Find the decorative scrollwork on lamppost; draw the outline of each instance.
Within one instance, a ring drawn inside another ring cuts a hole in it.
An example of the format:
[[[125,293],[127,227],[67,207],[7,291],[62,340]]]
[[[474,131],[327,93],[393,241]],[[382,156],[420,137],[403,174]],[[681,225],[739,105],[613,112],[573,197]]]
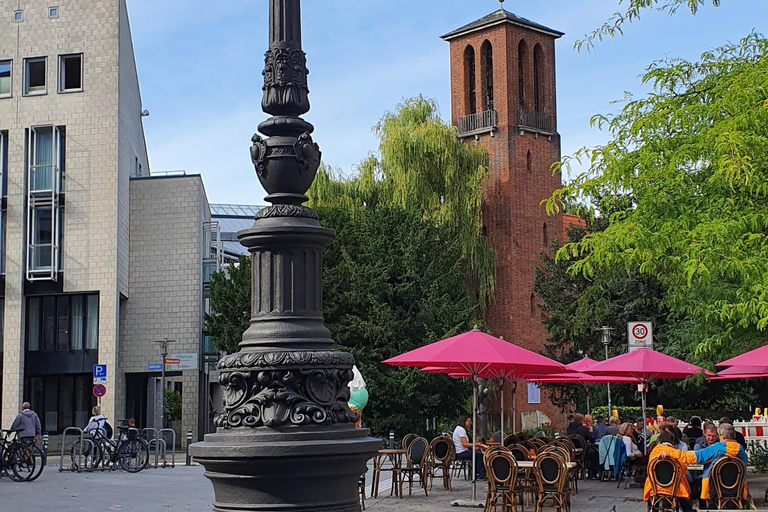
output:
[[[333,242],[334,232],[321,226],[316,213],[303,205],[321,161],[321,150],[311,137],[315,127],[299,117],[309,111],[306,59],[301,43],[300,0],[270,0],[270,45],[265,57],[262,109],[272,116],[259,125],[259,132],[251,137],[250,157],[271,206],[260,210],[252,227],[238,233],[238,240],[252,253],[251,322],[242,339],[239,352],[223,357],[218,363],[219,383],[224,389],[224,411],[215,418],[216,431],[189,449],[195,460],[204,466],[216,493],[214,511],[359,512],[358,482],[367,462],[381,446],[381,441],[368,436],[367,430],[355,428],[357,416],[348,406],[354,359],[350,354],[332,349],[333,342],[322,316],[321,252]],[[304,475],[298,486],[296,474]]]

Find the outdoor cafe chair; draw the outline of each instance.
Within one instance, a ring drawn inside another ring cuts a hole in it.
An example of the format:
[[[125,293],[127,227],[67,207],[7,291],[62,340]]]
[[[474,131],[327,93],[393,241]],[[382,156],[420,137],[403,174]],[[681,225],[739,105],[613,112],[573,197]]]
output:
[[[415,475],[419,477],[419,481],[424,489],[426,495],[428,496],[426,479],[427,475],[427,463],[429,452],[429,444],[425,438],[418,437],[409,443],[406,452],[406,463],[401,472],[402,476],[400,480],[400,496],[403,496],[402,492],[404,480],[408,477],[409,485],[409,496],[411,496],[414,479]]]
[[[503,433],[500,431],[496,431],[498,432],[493,433],[490,439],[493,443],[502,444],[503,437]]]
[[[450,491],[452,490],[451,481],[451,473],[450,468],[454,457],[455,449],[452,442],[447,440],[444,436],[438,436],[430,442],[429,453],[429,464],[428,468],[429,490],[431,491],[435,476],[441,476],[444,488]]]
[[[586,461],[587,443],[585,439],[579,435],[568,436],[568,439],[571,440],[576,450],[577,449],[581,449],[581,453],[575,452],[575,461],[582,480],[586,480],[587,473],[586,468]]]
[[[651,485],[651,496],[648,505],[651,511],[656,512],[677,512],[679,504],[678,495],[680,486],[685,475],[686,471],[678,461],[673,459],[659,459],[657,458],[650,463],[648,470],[648,475]]]
[[[533,474],[532,468],[521,468],[519,471],[519,482],[520,480],[524,498],[525,497],[530,496],[532,502],[535,498],[536,484]],[[528,449],[525,446],[517,444],[510,447],[510,452],[517,462],[526,461],[531,460]],[[525,508],[525,503],[523,503],[523,508]]]
[[[488,492],[486,498],[484,512],[497,511],[501,499],[502,510],[510,509],[514,512],[517,512],[516,502],[518,497],[522,497],[522,488],[517,485],[518,475],[517,463],[508,450],[501,448],[486,456],[484,461],[488,486]]]
[[[565,462],[576,462],[576,466],[567,470],[567,476],[569,480],[573,482],[574,489],[574,493],[578,495],[578,488],[579,470],[575,450],[572,443],[567,440],[557,440],[560,441],[547,446],[542,452],[559,454]]]
[[[568,482],[568,470],[565,460],[555,452],[545,452],[538,455],[534,461],[534,471],[537,481],[538,489],[535,512],[542,512],[545,502],[550,499],[553,501],[553,505],[558,512],[570,512],[571,491]]]
[[[407,451],[409,444],[414,440],[419,437],[415,434],[411,433],[405,435],[402,439],[401,444],[402,449]]]
[[[747,469],[744,463],[738,458],[725,457],[720,459],[713,463],[711,470],[709,482],[710,490],[710,507],[714,503],[717,509],[723,509],[732,506],[738,509],[744,509],[745,484]]]

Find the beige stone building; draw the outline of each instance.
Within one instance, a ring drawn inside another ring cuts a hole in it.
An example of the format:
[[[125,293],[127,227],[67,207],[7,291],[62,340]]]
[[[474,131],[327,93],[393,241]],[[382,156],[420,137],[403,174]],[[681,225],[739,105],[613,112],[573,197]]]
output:
[[[155,369],[162,361],[158,339],[170,338],[169,360],[167,386],[183,394],[181,430],[192,429],[195,440],[204,428],[208,406],[204,359],[203,310],[205,305],[203,275],[221,254],[211,251],[210,211],[201,177],[183,175],[151,176],[142,122],[143,111],[125,0],[0,0],[0,170],[2,177],[0,304],[2,308],[2,344],[0,369],[2,426],[9,426],[23,400],[31,401],[47,432],[56,433],[71,425],[83,426],[96,399],[93,395],[93,364],[107,364],[106,395],[100,400],[104,412],[113,422],[134,416],[142,426],[159,426],[160,372]]]

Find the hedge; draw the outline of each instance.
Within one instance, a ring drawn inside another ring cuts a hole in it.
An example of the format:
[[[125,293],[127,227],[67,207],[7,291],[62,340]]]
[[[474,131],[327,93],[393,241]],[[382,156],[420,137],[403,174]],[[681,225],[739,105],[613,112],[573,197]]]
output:
[[[691,417],[697,416],[703,419],[719,419],[724,416],[728,416],[730,419],[735,420],[746,418],[750,419],[753,414],[749,411],[733,411],[694,409],[690,410],[684,409],[670,409],[664,409],[664,416],[667,417],[671,416],[684,422],[689,421]],[[619,412],[620,419],[634,423],[636,419],[642,416],[642,408],[638,406],[613,406],[613,408]],[[591,408],[591,413],[594,419],[600,416],[606,418],[606,422],[609,417],[606,406],[599,406]],[[645,410],[648,418],[656,418],[656,412],[655,407],[649,407]]]

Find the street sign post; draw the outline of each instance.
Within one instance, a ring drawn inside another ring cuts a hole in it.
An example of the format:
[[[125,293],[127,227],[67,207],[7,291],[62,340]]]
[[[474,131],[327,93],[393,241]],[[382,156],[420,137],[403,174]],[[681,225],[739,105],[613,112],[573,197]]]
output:
[[[630,352],[638,349],[647,348],[652,349],[653,328],[651,322],[628,322],[628,351]]]
[[[93,367],[93,385],[102,385],[106,384],[107,370],[107,364],[94,364]]]
[[[168,365],[177,365],[180,363],[180,359],[174,358],[166,358],[165,360],[165,364]]]
[[[103,397],[106,393],[106,388],[104,385],[98,384],[100,385],[95,385],[93,389],[93,394],[98,398],[99,398]]]
[[[147,366],[147,370],[150,371],[162,371],[163,368],[163,364],[161,363],[157,363],[159,364],[148,364]]]

